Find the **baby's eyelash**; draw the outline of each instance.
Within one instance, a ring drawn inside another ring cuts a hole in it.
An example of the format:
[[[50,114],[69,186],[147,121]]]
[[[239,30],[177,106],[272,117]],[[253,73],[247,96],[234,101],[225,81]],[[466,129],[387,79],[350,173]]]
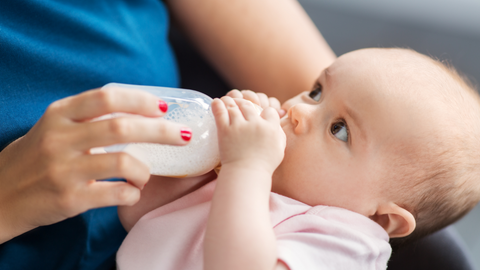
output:
[[[316,82],[314,86],[312,91],[309,93],[309,97],[318,102],[320,100],[322,93],[322,85],[318,82]]]
[[[316,81],[312,89],[312,91],[316,90],[318,89],[323,90],[323,86],[317,81]]]
[[[342,141],[347,142],[349,141],[350,133],[348,126],[345,121],[344,119],[336,121],[331,125],[330,130],[330,132],[338,139]]]

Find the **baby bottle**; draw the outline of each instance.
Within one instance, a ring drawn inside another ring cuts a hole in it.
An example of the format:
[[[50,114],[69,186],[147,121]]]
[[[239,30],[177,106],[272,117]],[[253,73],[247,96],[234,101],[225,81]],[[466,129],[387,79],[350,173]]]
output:
[[[211,109],[212,98],[198,91],[175,88],[144,86],[111,83],[103,87],[113,86],[117,87],[138,89],[146,91],[157,96],[168,104],[168,110],[166,114],[163,118],[167,120],[183,124],[189,127],[192,131],[192,137],[188,145],[184,146],[175,146],[147,143],[133,143],[109,146],[103,149],[107,152],[116,152],[123,151],[128,153],[140,160],[149,166],[151,174],[173,177],[190,177],[204,174],[210,171],[219,165],[220,159],[218,146],[217,131],[214,118]],[[118,114],[113,114],[109,117],[114,117],[119,116]]]

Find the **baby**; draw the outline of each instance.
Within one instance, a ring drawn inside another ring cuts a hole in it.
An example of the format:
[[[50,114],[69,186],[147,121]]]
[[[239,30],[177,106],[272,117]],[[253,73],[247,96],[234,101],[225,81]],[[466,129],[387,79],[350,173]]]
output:
[[[345,54],[322,72],[311,92],[304,92],[281,105],[287,113],[281,120],[273,108],[266,108],[259,116],[247,101],[228,97],[213,101],[212,108],[217,124],[222,167],[216,180],[213,174],[186,180],[151,179],[142,193],[142,200],[136,207],[119,209],[120,218],[128,231],[138,219],[117,254],[118,269],[382,269],[386,269],[391,252],[390,239],[404,241],[416,239],[453,223],[474,207],[480,198],[479,170],[480,128],[480,100],[476,92],[453,71],[431,58],[406,49],[364,49]]]

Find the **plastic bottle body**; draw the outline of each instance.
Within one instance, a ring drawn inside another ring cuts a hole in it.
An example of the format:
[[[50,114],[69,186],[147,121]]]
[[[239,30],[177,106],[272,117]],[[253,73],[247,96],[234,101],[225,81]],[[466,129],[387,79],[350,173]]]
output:
[[[184,124],[192,129],[192,138],[187,146],[175,146],[147,143],[135,143],[109,146],[103,149],[107,152],[114,152],[123,151],[128,153],[140,160],[149,166],[151,174],[173,177],[190,177],[204,174],[215,168],[220,162],[217,133],[215,122],[211,109],[211,105],[212,99],[206,95],[197,91],[177,88],[129,85],[121,84],[109,84],[103,87],[108,87],[113,86],[117,87],[137,89],[146,91],[157,96],[168,104],[168,110],[163,119]]]

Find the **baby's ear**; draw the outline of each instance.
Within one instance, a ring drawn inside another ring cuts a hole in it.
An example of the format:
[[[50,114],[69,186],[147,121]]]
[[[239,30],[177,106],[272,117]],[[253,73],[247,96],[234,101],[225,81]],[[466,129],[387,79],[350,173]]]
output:
[[[410,212],[403,208],[392,202],[388,202],[390,203],[383,204],[378,207],[377,212],[373,215],[369,217],[376,222],[386,230],[390,238],[395,238],[408,236],[412,233],[416,226],[415,218]]]

